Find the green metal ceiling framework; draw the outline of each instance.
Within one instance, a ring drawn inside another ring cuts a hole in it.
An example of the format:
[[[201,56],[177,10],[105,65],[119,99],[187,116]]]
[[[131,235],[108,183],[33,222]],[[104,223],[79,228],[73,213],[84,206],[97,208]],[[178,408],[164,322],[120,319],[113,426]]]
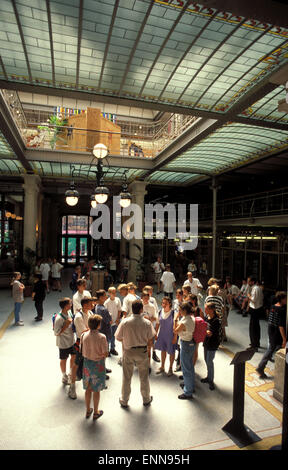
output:
[[[200,3],[152,0],[0,0],[0,87],[4,88],[35,89],[39,93],[81,93],[83,97],[92,95],[98,99],[153,107],[172,112],[181,112],[217,120],[218,127],[179,154],[154,170],[127,169],[128,180],[145,178],[148,183],[185,185],[198,181],[201,174],[216,175],[258,158],[288,147],[288,115],[278,111],[278,101],[286,97],[285,86],[270,83],[268,78],[288,64],[288,29],[201,5]],[[70,176],[70,164],[53,161],[49,162],[29,162],[34,171],[44,176]],[[0,137],[1,173],[8,161],[15,162],[16,167],[9,166],[9,171],[19,175],[21,164],[7,142],[2,133]],[[117,181],[125,169],[110,165],[105,178]]]

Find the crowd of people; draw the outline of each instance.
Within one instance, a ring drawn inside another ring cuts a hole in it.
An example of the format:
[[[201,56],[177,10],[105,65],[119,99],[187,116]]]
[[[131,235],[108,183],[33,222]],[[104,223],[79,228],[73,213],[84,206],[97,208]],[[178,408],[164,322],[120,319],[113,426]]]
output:
[[[159,257],[155,265],[155,283],[157,287],[157,295],[161,294],[161,306],[153,294],[153,286],[147,284],[140,293],[133,282],[120,283],[116,288],[115,281],[116,277],[107,270],[109,282],[93,296],[89,282],[89,266],[75,268],[69,285],[72,292],[71,297],[64,297],[59,302],[59,312],[53,316],[53,327],[59,354],[62,382],[69,385],[69,398],[77,399],[76,382],[82,379],[85,392],[86,417],[100,418],[104,413],[99,407],[101,391],[108,387],[106,383],[112,371],[106,367],[105,360],[109,355],[119,356],[118,364],[123,368],[121,396],[119,400],[121,408],[128,408],[131,391],[131,381],[135,365],[138,369],[143,405],[149,407],[153,398],[150,391],[151,360],[160,364],[155,374],[171,376],[176,372],[180,372],[182,393],[177,396],[181,400],[192,399],[195,387],[195,366],[198,358],[199,344],[203,344],[207,375],[200,380],[208,385],[210,390],[214,390],[214,359],[220,345],[227,340],[226,331],[229,313],[233,309],[244,316],[250,315],[249,328],[250,344],[248,348],[257,351],[260,346],[260,321],[264,306],[263,286],[253,277],[243,280],[241,288],[235,285],[229,276],[223,281],[213,278],[208,279],[206,290],[195,275],[196,271],[192,263],[182,286],[177,288],[177,280],[169,264],[164,265]],[[267,317],[268,325],[269,346],[256,369],[260,378],[267,378],[264,369],[275,352],[286,344],[286,292],[277,292],[271,302]],[[36,321],[43,320],[43,300],[49,288],[49,272],[52,272],[54,290],[61,291],[61,273],[63,266],[54,259],[51,267],[44,259],[36,268],[32,298],[37,312]],[[15,273],[12,285],[14,303],[15,325],[23,325],[20,316],[24,286],[21,280],[21,273]],[[116,339],[121,345],[121,351],[116,349]],[[112,272],[115,265],[111,262]],[[66,367],[69,360],[69,372]]]

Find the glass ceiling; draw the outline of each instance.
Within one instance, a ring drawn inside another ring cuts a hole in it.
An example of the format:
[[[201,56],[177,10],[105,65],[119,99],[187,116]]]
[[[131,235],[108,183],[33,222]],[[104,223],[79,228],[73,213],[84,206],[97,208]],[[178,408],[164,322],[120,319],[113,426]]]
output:
[[[282,150],[288,148],[288,131],[284,131],[273,129],[235,123],[229,123],[214,132],[190,149],[186,151],[165,166],[163,170],[167,169],[177,171],[177,167],[187,168],[191,167],[216,174],[244,163],[248,162],[277,150]]]
[[[14,152],[9,144],[0,130],[0,156],[4,158],[16,158],[16,156],[14,153]]]
[[[0,70],[3,79],[13,82],[29,83],[59,88],[76,89],[104,95],[182,106],[189,109],[210,110],[221,113],[228,111],[250,88],[287,62],[288,30],[242,17],[235,17],[230,13],[204,7],[200,4],[185,2],[185,7],[156,0],[87,0],[83,2],[79,0],[0,0],[0,53],[3,65]]]
[[[287,92],[284,85],[278,87],[274,90],[266,95],[266,96],[255,103],[244,113],[241,114],[241,118],[243,115],[252,119],[259,119],[271,122],[288,123],[288,117],[287,113],[278,111],[278,101],[285,99]]]

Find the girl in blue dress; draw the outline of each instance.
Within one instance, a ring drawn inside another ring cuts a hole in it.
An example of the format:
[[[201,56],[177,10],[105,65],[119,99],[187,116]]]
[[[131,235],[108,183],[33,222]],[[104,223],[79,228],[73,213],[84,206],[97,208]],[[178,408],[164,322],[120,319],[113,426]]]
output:
[[[167,352],[170,356],[170,363],[169,370],[167,375],[172,377],[173,373],[172,367],[175,357],[175,353],[177,346],[177,334],[174,334],[173,330],[174,316],[174,311],[172,308],[172,301],[170,297],[164,297],[162,301],[162,307],[159,313],[159,318],[158,322],[156,326],[157,340],[154,348],[161,351],[161,366],[156,373],[160,374],[165,372],[165,363]]]

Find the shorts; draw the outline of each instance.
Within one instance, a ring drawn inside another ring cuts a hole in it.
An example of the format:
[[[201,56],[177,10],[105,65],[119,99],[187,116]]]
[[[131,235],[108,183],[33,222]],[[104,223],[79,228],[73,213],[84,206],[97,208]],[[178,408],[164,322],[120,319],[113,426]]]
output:
[[[68,355],[75,355],[76,353],[76,351],[74,345],[69,348],[63,349],[59,348],[59,357],[61,360],[66,359],[70,356]]]

